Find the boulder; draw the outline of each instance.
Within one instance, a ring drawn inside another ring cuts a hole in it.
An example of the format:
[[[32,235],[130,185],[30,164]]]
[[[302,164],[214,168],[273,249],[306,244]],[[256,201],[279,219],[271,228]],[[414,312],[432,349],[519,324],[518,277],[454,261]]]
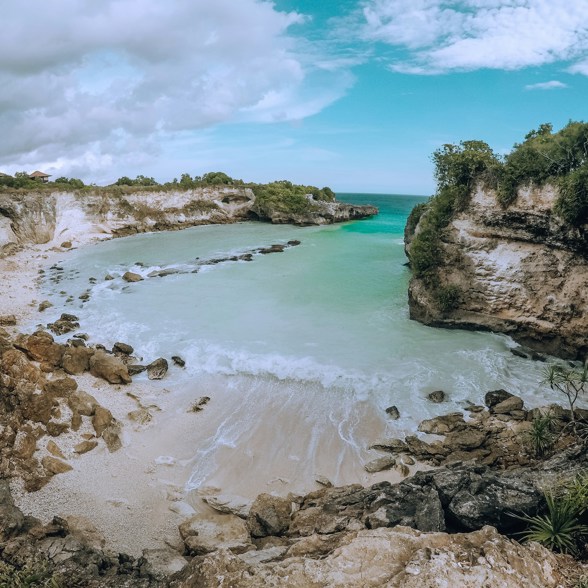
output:
[[[523,401],[520,397],[514,396],[510,396],[510,397],[500,402],[492,407],[491,411],[496,414],[508,414],[515,411],[521,411],[524,405]]]
[[[104,537],[90,520],[82,516],[69,515],[64,519],[67,526],[67,530],[69,535],[76,539],[85,546],[95,550],[99,550],[104,548],[106,541]]]
[[[26,460],[30,459],[36,451],[36,440],[35,436],[31,431],[23,430],[21,429],[17,434],[14,442],[13,449],[14,454],[21,459]]]
[[[252,505],[247,520],[247,524],[252,537],[264,537],[270,535],[275,535],[280,536],[286,532],[291,522],[292,507],[292,503],[291,499],[278,497],[263,493],[258,496]]]
[[[190,555],[203,555],[219,549],[228,549],[236,553],[242,553],[253,548],[246,522],[237,516],[226,514],[218,524],[202,519],[199,514],[188,519],[179,525],[179,532]]]
[[[127,367],[129,375],[129,376],[133,376],[143,372],[147,370],[147,366],[140,365],[136,364],[128,364]]]
[[[53,332],[58,335],[62,335],[70,332],[75,330],[80,327],[77,316],[71,314],[63,313],[59,319],[53,323],[48,324],[47,327]]]
[[[422,421],[417,430],[424,433],[444,435],[451,432],[465,429],[466,425],[462,413],[455,412]]]
[[[186,363],[184,359],[183,359],[179,356],[172,356],[172,358],[171,358],[175,365],[176,365],[179,367],[185,367]]]
[[[247,519],[251,509],[252,501],[241,496],[234,495],[219,494],[219,495],[205,496],[201,499],[217,512],[232,514],[244,519]]]
[[[131,346],[127,344],[120,342],[118,342],[113,345],[113,352],[117,352],[122,354],[125,355],[130,355],[134,352],[134,348]]]
[[[92,419],[92,423],[96,433],[96,436],[99,437],[103,434],[104,430],[112,423],[113,419],[112,413],[107,409],[99,405],[95,407],[95,411],[94,415]]]
[[[44,391],[55,398],[68,398],[77,388],[77,382],[72,378],[66,377],[64,378],[57,378],[52,380],[48,380],[44,385]]]
[[[437,403],[441,403],[445,400],[446,396],[445,392],[440,390],[436,391],[434,391],[428,394],[427,397],[431,402]]]
[[[68,400],[68,405],[74,413],[85,416],[93,416],[97,407],[99,405],[96,399],[92,395],[80,390],[78,390],[69,395]]]
[[[395,406],[391,406],[387,408],[386,407],[385,412],[390,418],[394,420],[398,420],[400,418],[400,414],[398,408]]]
[[[97,350],[92,356],[89,361],[90,371],[94,376],[102,378],[112,384],[127,384],[132,381],[126,366],[120,359],[101,350]]]
[[[111,453],[115,452],[122,448],[122,442],[120,436],[121,432],[121,428],[119,423],[115,421],[110,424],[102,433],[102,437],[104,440],[108,449]]]
[[[78,339],[73,341],[72,342],[72,346],[67,347],[64,351],[61,365],[66,372],[72,375],[77,375],[89,370],[90,368],[90,360],[96,350],[86,347],[82,339]]]
[[[142,276],[138,274],[133,272],[128,271],[123,274],[122,278],[127,282],[133,283],[134,282],[142,281],[143,280]]]
[[[386,456],[371,461],[364,465],[364,469],[369,473],[374,473],[389,469],[396,464],[396,460],[394,457]]]
[[[55,343],[53,336],[49,333],[45,331],[37,331],[29,336],[21,335],[17,337],[14,344],[18,348],[23,350],[32,360],[48,364],[51,366],[56,366],[60,365],[65,350],[65,346]]]
[[[55,475],[69,471],[73,469],[72,466],[57,458],[50,456],[45,456],[41,461],[43,466],[48,474]]]
[[[15,315],[13,314],[8,314],[4,315],[0,315],[0,326],[14,326],[17,324],[17,320]]]
[[[484,443],[487,437],[487,432],[471,428],[468,429],[449,433],[445,436],[444,446],[452,451],[459,450],[469,450],[478,448]]]
[[[487,407],[491,408],[509,398],[513,396],[512,394],[502,389],[490,391],[485,394],[484,402]]]
[[[53,304],[50,302],[46,300],[44,301],[43,301],[39,304],[38,309],[39,312],[42,312],[51,307],[53,307]]]
[[[20,531],[24,524],[25,520],[23,513],[15,506],[10,491],[9,483],[7,479],[0,479],[0,542],[6,541],[11,537],[15,535]]]
[[[59,447],[53,440],[49,440],[47,443],[46,447],[48,452],[55,457],[62,459],[66,459],[63,453]]]
[[[94,440],[85,440],[74,446],[74,451],[79,454],[83,454],[88,452],[98,446],[98,442]]]
[[[153,380],[159,380],[163,378],[167,372],[169,367],[166,359],[162,358],[158,358],[147,366],[148,379]]]

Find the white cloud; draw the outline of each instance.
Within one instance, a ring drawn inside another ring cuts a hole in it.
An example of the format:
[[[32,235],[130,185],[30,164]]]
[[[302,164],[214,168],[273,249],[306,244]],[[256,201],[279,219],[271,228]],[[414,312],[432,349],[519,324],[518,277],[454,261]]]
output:
[[[575,61],[585,59],[588,54],[588,2],[584,0],[569,0],[565,2],[544,0],[366,0],[363,7],[364,35],[367,39],[379,41],[404,49],[406,55],[390,66],[397,71],[407,73],[438,73],[456,70],[465,71],[483,68],[514,70],[530,66],[537,66],[560,61]],[[585,60],[583,66],[578,65],[576,72],[587,73],[588,67]]]
[[[561,89],[568,88],[568,85],[559,81],[553,80],[552,81],[537,83],[524,86],[526,90],[546,90]]]
[[[333,67],[327,56],[314,54],[312,46],[302,47],[292,35],[291,28],[306,21],[303,15],[278,11],[272,2],[261,0],[105,0],[90,3],[71,0],[55,2],[6,0],[2,7],[2,32],[0,39],[0,161],[5,169],[41,162],[66,170],[68,164],[91,167],[119,158],[131,159],[143,151],[154,153],[162,137],[231,121],[252,121],[297,120],[315,114],[345,93],[353,79],[341,71],[349,66]]]

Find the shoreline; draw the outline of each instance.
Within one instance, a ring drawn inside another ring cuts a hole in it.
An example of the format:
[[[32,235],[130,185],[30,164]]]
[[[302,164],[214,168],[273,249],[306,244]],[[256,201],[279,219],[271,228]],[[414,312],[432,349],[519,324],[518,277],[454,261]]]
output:
[[[304,481],[296,477],[298,465],[285,457],[281,474],[245,486],[239,483],[239,471],[254,467],[264,469],[259,455],[274,443],[272,427],[264,433],[262,424],[248,447],[227,447],[217,452],[221,457],[219,486],[207,484],[203,488],[186,489],[199,453],[190,443],[194,438],[194,423],[206,422],[205,429],[213,437],[215,424],[222,423],[228,406],[233,402],[232,391],[213,377],[208,388],[211,404],[198,414],[187,414],[186,409],[192,399],[189,393],[177,393],[176,387],[184,387],[180,377],[168,376],[160,383],[139,378],[127,386],[113,385],[86,374],[74,377],[80,389],[89,393],[122,424],[122,449],[110,454],[103,443],[87,454],[77,455],[72,450],[80,435],[63,434],[55,438],[43,437],[34,456],[40,459],[47,454],[46,443],[51,440],[57,443],[73,470],[55,475],[46,486],[33,493],[24,492],[22,481],[13,480],[11,484],[16,504],[24,513],[48,522],[56,515],[74,515],[88,517],[107,541],[107,548],[140,556],[144,549],[182,548],[178,526],[186,517],[196,513],[211,522],[222,523],[223,517],[202,501],[202,496],[217,493],[244,496],[252,501],[261,491],[284,496],[290,491],[302,494],[321,488],[314,480],[324,472],[307,473]],[[0,273],[4,278],[0,287],[0,295],[10,302],[2,308],[2,314],[14,314],[18,324],[8,329],[16,332],[44,315],[36,309],[42,298],[37,285],[38,273],[71,251],[48,244],[27,247],[0,261]],[[385,480],[395,483],[404,479],[400,472],[390,470],[374,474],[343,465],[335,484],[359,483],[365,486]],[[148,406],[152,421],[143,424],[132,421],[128,415],[141,406]],[[340,459],[335,447],[323,454],[322,461],[328,463],[327,455],[332,449],[332,460]],[[176,439],[188,440],[185,447],[177,447]],[[312,441],[301,437],[297,443],[302,446]],[[78,433],[92,433],[82,428]],[[412,466],[413,473],[420,468]]]

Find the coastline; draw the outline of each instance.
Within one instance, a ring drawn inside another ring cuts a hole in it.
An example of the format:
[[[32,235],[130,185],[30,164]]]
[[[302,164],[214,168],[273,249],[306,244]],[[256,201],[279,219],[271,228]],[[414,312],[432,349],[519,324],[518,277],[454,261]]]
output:
[[[261,491],[285,497],[290,491],[301,494],[320,488],[314,479],[325,472],[306,470],[302,481],[298,462],[288,459],[286,452],[276,475],[268,474],[266,479],[257,478],[255,483],[243,484],[240,474],[253,467],[264,473],[264,455],[271,454],[277,429],[299,439],[295,442],[302,447],[312,444],[285,413],[281,424],[265,425],[274,409],[269,406],[247,447],[226,447],[219,453],[217,485],[186,491],[197,457],[198,441],[207,436],[214,437],[216,426],[222,423],[235,401],[233,392],[213,378],[202,386],[212,401],[200,414],[189,413],[187,409],[195,399],[180,377],[170,374],[159,383],[139,376],[129,386],[112,385],[87,373],[74,377],[80,389],[89,393],[122,424],[122,449],[111,454],[102,442],[90,452],[78,456],[73,450],[80,434],[93,432],[88,423],[75,435],[70,432],[54,438],[41,438],[35,457],[40,459],[47,454],[47,441],[55,441],[73,469],[53,477],[47,485],[33,493],[25,492],[21,481],[13,480],[11,484],[16,504],[24,513],[48,522],[55,516],[74,515],[88,518],[105,538],[107,548],[137,556],[145,549],[183,548],[177,526],[188,516],[197,513],[205,520],[222,525],[223,516],[202,502],[202,495],[219,493],[243,496],[252,502]],[[49,244],[26,247],[9,257],[0,259],[0,294],[6,301],[1,314],[13,314],[17,319],[16,326],[7,328],[17,333],[26,323],[41,322],[45,314],[37,310],[42,297],[37,282],[39,271],[47,268],[58,258],[68,254],[68,250]],[[336,484],[358,483],[368,485],[385,480],[396,483],[404,478],[396,469],[370,474],[363,470],[362,462],[352,455],[353,466],[340,455],[336,444],[322,453],[321,463],[338,462]],[[128,414],[146,407],[151,421],[143,423],[130,419]],[[366,429],[371,426],[370,415],[366,415]],[[412,473],[421,468],[417,465],[410,468]]]

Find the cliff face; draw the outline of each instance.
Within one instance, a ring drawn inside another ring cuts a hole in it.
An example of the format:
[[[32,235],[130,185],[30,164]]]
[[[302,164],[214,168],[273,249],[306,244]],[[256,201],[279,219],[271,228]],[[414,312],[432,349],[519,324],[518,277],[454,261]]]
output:
[[[515,202],[506,209],[500,208],[494,192],[478,187],[465,209],[456,214],[441,234],[441,263],[434,269],[434,280],[412,277],[409,288],[410,317],[431,326],[492,330],[508,334],[521,343],[534,349],[563,357],[583,359],[588,355],[588,236],[586,226],[577,228],[564,224],[552,211],[558,193],[552,186],[520,189]],[[451,285],[458,294],[450,310],[440,308],[438,290]],[[407,226],[406,249],[410,259],[412,239],[421,229],[422,218],[412,235]]]
[[[150,231],[179,229],[202,224],[219,224],[254,219],[305,225],[339,222],[370,216],[378,212],[376,208],[333,203],[317,203],[311,212],[297,215],[255,208],[255,195],[251,189],[244,187],[222,186],[172,191],[139,191],[128,193],[115,189],[98,189],[93,192],[81,191],[75,192],[0,193],[0,255],[9,253],[20,245],[49,243],[59,245],[66,241],[79,245],[90,241]]]

